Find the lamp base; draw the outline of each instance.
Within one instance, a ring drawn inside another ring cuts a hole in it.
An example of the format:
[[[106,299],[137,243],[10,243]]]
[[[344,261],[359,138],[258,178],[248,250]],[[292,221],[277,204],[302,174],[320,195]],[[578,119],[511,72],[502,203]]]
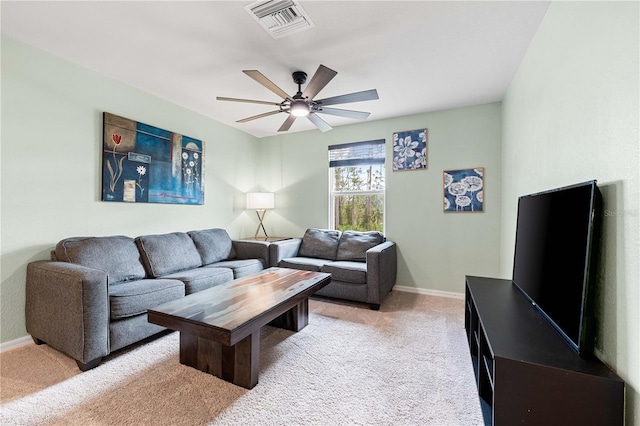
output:
[[[256,232],[254,238],[258,239],[258,235],[260,231],[261,227],[264,233],[265,237],[264,236],[265,240],[269,237],[268,236],[264,227],[263,222],[266,212],[267,211],[263,209],[261,210],[256,210],[256,213],[259,219],[259,224],[256,230]]]

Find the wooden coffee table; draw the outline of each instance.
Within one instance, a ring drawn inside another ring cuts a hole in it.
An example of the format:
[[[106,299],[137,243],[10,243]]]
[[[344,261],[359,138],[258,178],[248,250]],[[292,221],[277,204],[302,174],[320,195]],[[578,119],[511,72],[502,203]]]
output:
[[[234,280],[158,306],[148,311],[148,321],[180,332],[180,362],[250,390],[258,383],[259,363],[260,329],[266,324],[298,332],[308,324],[308,297],[331,282],[330,274],[282,268],[269,268],[259,274]]]

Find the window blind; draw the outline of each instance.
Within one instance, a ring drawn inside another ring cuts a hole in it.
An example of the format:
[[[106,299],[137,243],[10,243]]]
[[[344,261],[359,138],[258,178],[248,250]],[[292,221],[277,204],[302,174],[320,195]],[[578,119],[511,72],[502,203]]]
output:
[[[370,164],[385,164],[385,139],[374,140],[350,143],[329,146],[329,167],[343,167]]]

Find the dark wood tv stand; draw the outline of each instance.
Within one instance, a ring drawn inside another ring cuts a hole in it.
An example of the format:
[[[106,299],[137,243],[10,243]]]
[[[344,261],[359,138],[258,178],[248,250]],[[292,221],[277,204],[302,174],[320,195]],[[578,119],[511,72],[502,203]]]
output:
[[[465,326],[485,424],[497,426],[522,424],[533,425],[601,425],[611,426],[624,424],[624,382],[600,361],[592,356],[579,356],[510,280],[466,276],[466,297]]]

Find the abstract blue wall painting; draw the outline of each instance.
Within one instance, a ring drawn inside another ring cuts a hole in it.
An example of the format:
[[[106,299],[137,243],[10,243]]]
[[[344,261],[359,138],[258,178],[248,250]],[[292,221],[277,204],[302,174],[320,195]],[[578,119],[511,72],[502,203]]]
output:
[[[427,137],[428,129],[397,132],[393,133],[393,171],[401,171],[427,169]]]
[[[104,112],[103,119],[102,197],[102,201],[107,201],[203,205],[204,202],[203,167],[204,162],[202,141],[128,119]]]
[[[479,168],[443,171],[444,191],[444,212],[484,212],[484,167]]]

